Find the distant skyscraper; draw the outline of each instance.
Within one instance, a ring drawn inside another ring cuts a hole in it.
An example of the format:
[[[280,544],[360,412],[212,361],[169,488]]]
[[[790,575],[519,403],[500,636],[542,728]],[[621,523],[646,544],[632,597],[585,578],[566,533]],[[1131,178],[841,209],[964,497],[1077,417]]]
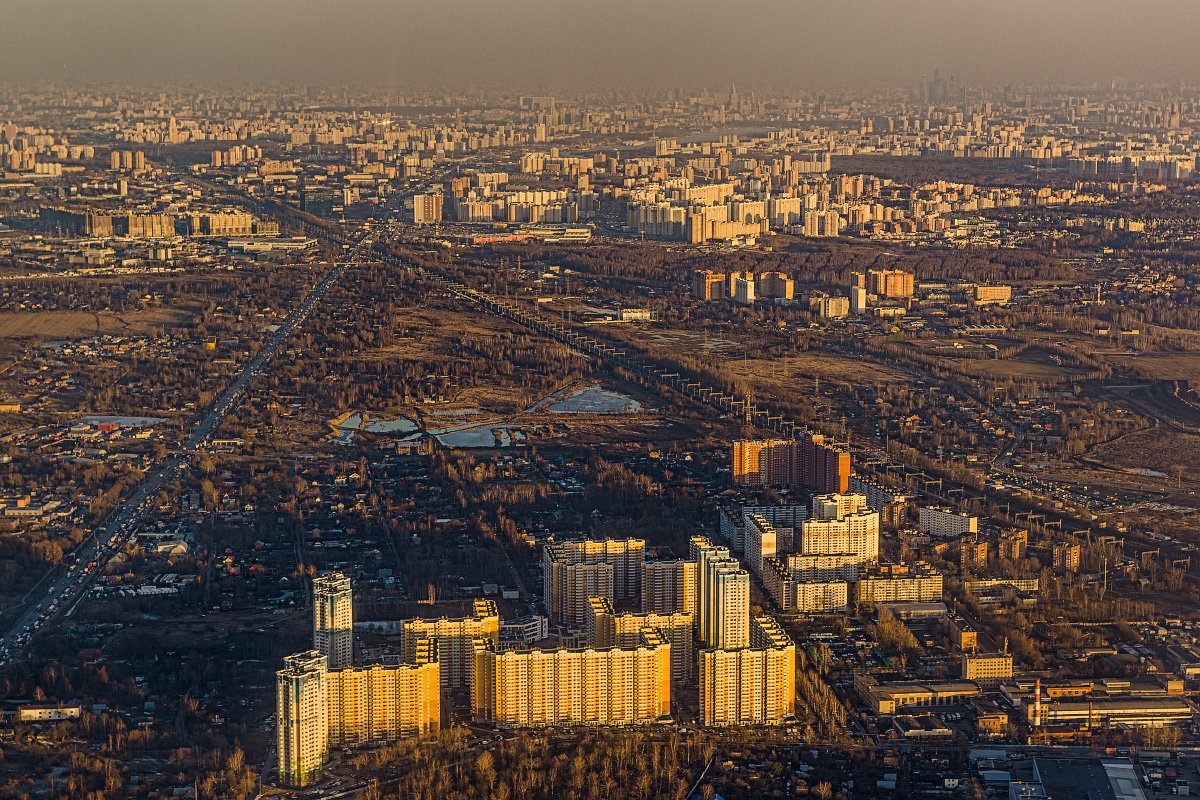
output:
[[[320,575],[313,581],[314,603],[314,615],[313,634],[314,648],[328,657],[330,669],[338,669],[349,666],[352,661],[353,615],[351,586],[348,578],[339,571]]]

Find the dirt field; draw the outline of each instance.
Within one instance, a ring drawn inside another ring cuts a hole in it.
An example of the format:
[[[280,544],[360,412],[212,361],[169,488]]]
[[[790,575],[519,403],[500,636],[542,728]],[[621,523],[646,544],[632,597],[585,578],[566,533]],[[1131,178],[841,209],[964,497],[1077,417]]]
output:
[[[1169,380],[1196,380],[1200,373],[1200,353],[1149,353],[1138,355],[1120,355],[1108,357],[1113,363],[1134,371],[1140,376],[1148,379]]]
[[[1075,369],[1050,363],[1043,363],[1034,360],[1018,359],[964,359],[958,363],[958,368],[966,374],[983,375],[994,378],[1019,378],[1047,381],[1061,381],[1068,380],[1081,373]]]
[[[819,378],[823,381],[851,383],[855,385],[870,384],[878,385],[911,382],[914,378],[898,369],[873,361],[823,354],[808,353],[800,355],[777,359],[742,359],[731,358],[728,363],[729,368],[741,375],[757,382],[781,381],[786,384],[791,377]]]
[[[59,311],[33,312],[0,312],[0,338],[39,337],[49,339],[61,339],[84,338],[101,334],[141,334],[155,328],[163,328],[181,324],[192,317],[192,311],[180,309],[154,309],[117,315],[105,312]]]
[[[1200,433],[1200,412],[1194,391],[1187,391],[1183,384],[1169,381],[1158,381],[1148,384],[1117,385],[1105,388],[1111,399],[1139,414],[1156,420],[1164,427],[1186,433]]]
[[[1178,468],[1182,468],[1181,481],[1185,489],[1190,482],[1195,487],[1198,482],[1197,477],[1200,472],[1200,436],[1159,428],[1131,433],[1095,448],[1090,455],[1116,467],[1134,469],[1148,469],[1168,475],[1167,483],[1174,483]]]
[[[785,382],[791,378],[819,378],[823,381],[843,382],[861,385],[867,383],[878,385],[913,381],[913,376],[899,369],[868,359],[811,352],[780,358],[763,359],[755,357],[754,344],[747,354],[747,344],[692,331],[655,329],[650,331],[629,327],[611,326],[604,332],[613,338],[629,342],[640,348],[651,350],[660,349],[691,356],[706,354],[709,358],[724,359],[730,369],[758,383]]]

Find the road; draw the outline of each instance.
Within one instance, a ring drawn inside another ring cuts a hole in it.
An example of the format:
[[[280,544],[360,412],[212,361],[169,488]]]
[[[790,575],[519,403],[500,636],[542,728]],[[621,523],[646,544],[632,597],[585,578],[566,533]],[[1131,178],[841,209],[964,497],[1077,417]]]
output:
[[[31,640],[48,624],[63,614],[70,616],[102,571],[104,562],[119,550],[129,537],[133,521],[144,511],[149,499],[165,485],[176,479],[221,423],[239,404],[251,380],[262,373],[285,340],[301,325],[343,272],[346,264],[355,261],[365,249],[368,253],[374,240],[369,231],[349,253],[347,259],[333,266],[288,316],[269,340],[226,386],[197,422],[189,438],[169,457],[148,473],[110,516],[77,549],[73,564],[55,567],[26,602],[28,606],[0,638],[0,664],[19,657]],[[48,588],[39,595],[43,586]]]

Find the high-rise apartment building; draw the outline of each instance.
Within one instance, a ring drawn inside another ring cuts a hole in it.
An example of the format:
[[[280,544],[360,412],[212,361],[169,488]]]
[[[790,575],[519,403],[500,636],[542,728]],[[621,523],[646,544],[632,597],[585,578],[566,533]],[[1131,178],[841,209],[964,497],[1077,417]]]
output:
[[[778,272],[765,272],[759,276],[759,294],[765,298],[793,300],[795,293],[795,282],[786,273]]]
[[[814,497],[812,503],[812,511],[810,518],[820,520],[838,519],[847,515],[870,509],[865,494],[855,493],[828,493]]]
[[[758,515],[767,521],[776,532],[776,549],[778,553],[785,553],[794,551],[794,542],[804,519],[808,519],[809,513],[808,505],[796,504],[787,505],[745,506],[722,509],[719,514],[719,532],[722,539],[730,543],[734,552],[745,552],[745,517],[749,515]]]
[[[293,785],[305,785],[318,775],[325,765],[331,747],[355,745],[436,731],[440,726],[440,685],[436,643],[426,639],[412,663],[329,670],[326,655],[313,650],[287,657],[284,668],[277,673],[277,764],[281,782]]]
[[[986,568],[988,561],[989,546],[987,540],[981,540],[975,535],[961,539],[959,544],[960,552],[960,570],[964,572],[980,570]]]
[[[284,668],[277,673],[277,753],[279,778],[282,782],[294,785],[304,785],[311,781],[325,765],[329,751],[329,725],[326,687],[327,671],[327,659],[324,653],[313,650],[284,658]]]
[[[705,537],[692,537],[692,549],[699,566],[700,590],[698,598],[700,636],[710,647],[720,649],[734,649],[749,646],[750,575],[731,554],[727,548],[713,546]]]
[[[772,448],[781,448],[789,443],[782,440],[765,441],[759,440],[736,440],[732,446],[732,479],[735,486],[759,486],[769,482],[768,478],[774,477],[764,470],[764,459],[768,457]]]
[[[848,607],[849,587],[848,581],[857,576],[857,563],[849,564],[843,572],[851,577],[840,577],[836,574],[818,577],[803,577],[801,573],[788,569],[788,562],[794,558],[811,558],[793,555],[780,558],[771,558],[766,560],[762,579],[764,588],[782,610],[791,613],[830,613],[843,610]]]
[[[433,224],[443,221],[443,195],[438,191],[437,193],[418,194],[414,196],[414,224]]]
[[[804,555],[852,554],[862,563],[877,561],[879,556],[879,513],[864,509],[831,518],[804,520],[797,549]]]
[[[943,575],[927,562],[919,561],[912,564],[888,564],[860,574],[855,590],[857,603],[924,602],[939,600],[943,597]]]
[[[469,688],[474,666],[474,652],[478,641],[495,644],[499,641],[500,621],[496,604],[493,600],[478,599],[474,601],[473,615],[461,618],[411,619],[402,621],[400,625],[401,641],[401,658],[405,661],[414,661],[424,641],[433,637],[437,642],[442,687],[448,690]]]
[[[946,537],[961,536],[978,533],[978,518],[972,515],[955,511],[949,508],[939,507],[921,507],[918,512],[918,522],[923,531],[933,537]]]
[[[902,270],[868,270],[866,277],[866,288],[869,293],[886,298],[900,299],[913,297],[914,275]]]
[[[441,689],[438,642],[425,638],[410,662],[397,664],[374,664],[369,666],[329,671],[327,677],[328,714],[331,746],[351,746],[396,739],[405,736],[430,734],[440,729],[441,707]]]
[[[845,318],[850,312],[850,298],[842,296],[821,293],[809,295],[809,309],[819,317],[835,319]]]
[[[646,541],[639,539],[622,540],[585,540],[557,542],[544,545],[543,557],[544,599],[548,614],[554,622],[579,626],[585,622],[589,597],[602,597],[614,602],[638,600],[640,596]]]
[[[802,580],[813,581],[834,580],[855,581],[864,562],[860,555],[852,553],[820,553],[814,554],[792,553],[778,558],[785,566],[792,577]]]
[[[348,577],[339,572],[320,574],[313,581],[314,606],[313,637],[314,649],[328,656],[330,669],[338,669],[351,665],[353,656],[353,610],[351,586]]]
[[[795,646],[774,621],[765,616],[754,619],[754,644],[738,650],[706,649],[699,654],[701,723],[707,726],[764,725],[780,724],[795,715]]]
[[[849,300],[850,312],[854,314],[863,314],[868,310],[867,295],[865,288],[853,287],[850,290]]]
[[[281,782],[304,786],[321,772],[332,746],[353,745],[435,731],[441,726],[441,684],[437,639],[423,638],[413,642],[405,663],[354,667],[349,664],[352,647],[351,587],[348,579],[340,573],[324,573],[313,580],[316,603],[314,638],[327,650],[315,649],[284,658],[284,667],[277,672],[277,765]],[[345,658],[342,667],[333,667],[334,657]]]
[[[706,270],[698,270],[693,273],[692,292],[695,299],[706,301],[725,299],[725,289],[725,274]]]
[[[487,648],[478,648],[472,694],[474,714],[476,720],[519,726],[582,725],[625,725],[654,722],[670,715],[671,647],[655,629],[642,629],[642,642],[636,647],[561,649],[546,652],[539,649],[498,652]]]
[[[1028,531],[1024,529],[1010,529],[1001,532],[998,542],[998,552],[1000,560],[1016,561],[1024,557],[1028,544]]]
[[[615,647],[632,648],[641,644],[643,629],[657,630],[671,647],[672,676],[678,679],[691,677],[695,664],[695,654],[693,642],[695,633],[694,614],[686,612],[677,612],[666,614],[647,613],[635,614],[630,612],[616,613],[609,602],[601,598],[591,598],[589,605],[589,618],[585,627],[592,646],[598,649]]]
[[[748,572],[726,562],[711,566],[709,573],[709,586],[711,611],[709,634],[706,641],[712,648],[731,649],[748,646],[749,636],[748,618],[750,607],[750,577]]]
[[[793,558],[810,558],[810,556],[793,556],[767,559],[762,577],[764,587],[782,610],[791,613],[828,613],[845,610],[848,606],[849,586],[845,578],[805,578],[788,568],[788,561]],[[848,570],[857,576],[857,562],[848,565]]]
[[[794,440],[736,440],[732,447],[732,481],[735,486],[783,485],[788,486],[802,485],[828,492],[847,492],[852,467],[849,453],[825,442],[820,434],[809,434]]]
[[[693,561],[678,560],[650,561],[643,563],[642,599],[641,607],[643,612],[662,614],[670,614],[678,612],[695,614],[697,610],[698,572],[698,564]]]
[[[1058,572],[1075,572],[1079,570],[1080,564],[1081,548],[1078,543],[1064,543],[1053,544],[1052,553],[1052,565],[1054,570]]]
[[[544,556],[550,551],[548,546],[544,552],[543,568],[544,600],[548,616],[553,622],[574,626],[582,626],[586,617],[587,600],[591,597],[602,597],[610,600],[614,599],[613,580],[613,565],[605,563],[568,563]]]
[[[738,281],[748,282],[752,285],[755,281],[755,273],[748,271],[734,271],[726,275],[726,297],[731,298],[736,298]]]
[[[748,279],[738,278],[734,283],[734,291],[732,297],[736,303],[747,305],[753,305],[756,299],[756,287],[755,282],[752,278]]]
[[[775,556],[778,550],[777,534],[774,528],[762,515],[754,514],[744,514],[744,543],[746,560],[754,574],[761,576],[763,572],[765,559]]]

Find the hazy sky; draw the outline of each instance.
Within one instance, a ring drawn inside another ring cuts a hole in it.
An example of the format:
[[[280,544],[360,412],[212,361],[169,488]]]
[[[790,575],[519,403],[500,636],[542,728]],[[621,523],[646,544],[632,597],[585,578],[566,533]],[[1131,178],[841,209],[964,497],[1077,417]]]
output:
[[[347,83],[393,87],[486,85],[522,88],[721,86],[823,88],[861,84],[910,86],[937,67],[975,85],[1014,82],[1083,83],[1123,78],[1133,81],[1200,81],[1200,0],[674,0],[217,0],[0,0],[0,82],[17,83],[41,80],[212,83],[229,82]]]

